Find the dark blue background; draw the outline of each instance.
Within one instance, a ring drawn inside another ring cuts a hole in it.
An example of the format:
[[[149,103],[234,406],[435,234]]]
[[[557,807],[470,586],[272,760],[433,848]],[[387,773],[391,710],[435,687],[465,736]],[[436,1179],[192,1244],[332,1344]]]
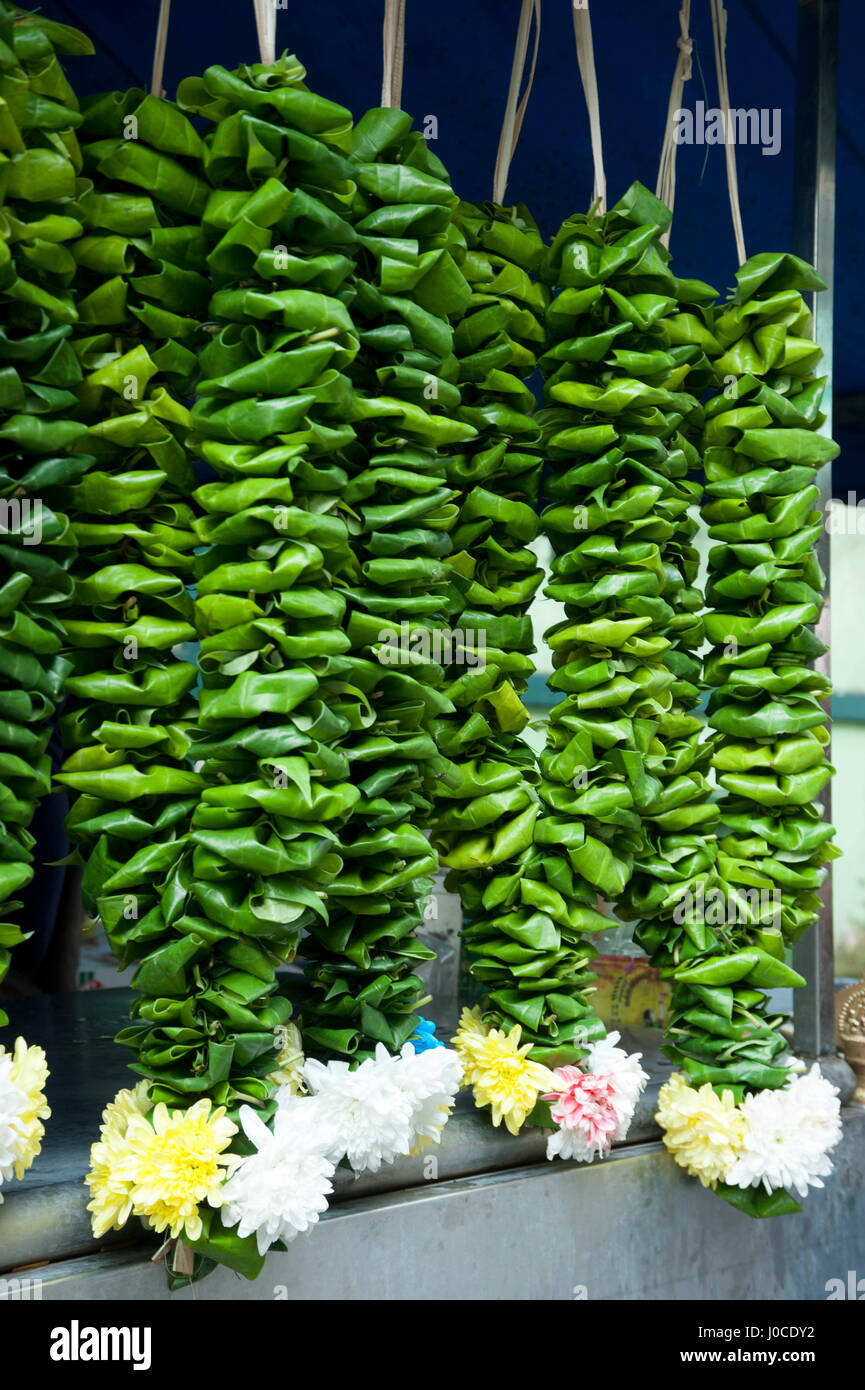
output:
[[[457,192],[471,200],[489,197],[520,6],[516,0],[408,0],[403,106],[420,122],[430,113],[439,118],[436,151],[447,165]],[[678,36],[678,0],[594,0],[592,12],[609,200],[614,201],[634,178],[654,187]],[[732,106],[782,108],[782,144],[776,157],[764,156],[756,145],[738,148],[738,171],[747,251],[791,249],[797,0],[727,0],[729,80]],[[546,0],[536,81],[509,183],[509,199],[527,202],[547,237],[565,216],[588,206],[592,178],[587,117],[578,74],[569,0]],[[862,230],[865,211],[865,149],[862,56],[865,45],[865,4],[860,0],[841,0],[836,278],[835,396],[865,392],[865,279],[862,272]],[[310,86],[360,113],[380,101],[382,0],[289,0],[277,17],[277,52],[288,47],[306,64]],[[722,291],[731,284],[736,263],[725,181],[724,148],[683,146],[678,149],[676,210],[672,243],[677,273],[706,279]],[[149,84],[158,0],[44,0],[45,13],[85,29],[96,43],[96,58],[72,60],[70,67],[79,92]],[[229,67],[259,59],[251,0],[173,0],[165,78],[169,96],[181,78],[216,62]],[[696,59],[683,104],[718,104],[708,0],[694,0],[691,17]],[[855,436],[844,441],[857,453]]]

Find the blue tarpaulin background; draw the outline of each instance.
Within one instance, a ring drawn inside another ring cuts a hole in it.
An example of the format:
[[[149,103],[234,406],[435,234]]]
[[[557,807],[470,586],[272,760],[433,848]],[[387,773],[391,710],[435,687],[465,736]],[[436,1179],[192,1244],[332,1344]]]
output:
[[[467,199],[489,198],[520,7],[519,0],[407,0],[404,106],[420,124],[428,114],[438,118],[437,152],[451,173],[455,189]],[[727,0],[729,94],[733,107],[779,109],[781,125],[780,151],[771,157],[752,144],[738,148],[739,181],[747,251],[792,249],[797,0]],[[679,31],[679,0],[597,0],[591,5],[609,200],[615,200],[635,178],[654,188]],[[535,84],[511,174],[507,197],[528,203],[545,236],[552,236],[564,217],[589,205],[592,181],[588,125],[577,65],[569,0],[544,0],[540,51]],[[865,392],[865,284],[862,237],[865,215],[865,148],[862,55],[865,44],[865,5],[861,0],[840,0],[837,199],[835,395],[845,398]],[[380,101],[382,0],[288,0],[277,13],[277,51],[288,48],[305,62],[310,86],[359,114]],[[707,280],[723,291],[732,284],[736,261],[725,179],[723,146],[681,145],[677,157],[677,194],[672,246],[677,273]],[[80,93],[149,84],[159,0],[44,0],[46,14],[85,29],[96,43],[96,56],[69,63]],[[172,97],[181,78],[216,63],[229,67],[259,59],[252,0],[172,0],[164,86]],[[695,43],[694,72],[683,97],[685,106],[718,103],[708,0],[693,0],[691,30]],[[835,483],[855,487],[857,440],[850,437]]]

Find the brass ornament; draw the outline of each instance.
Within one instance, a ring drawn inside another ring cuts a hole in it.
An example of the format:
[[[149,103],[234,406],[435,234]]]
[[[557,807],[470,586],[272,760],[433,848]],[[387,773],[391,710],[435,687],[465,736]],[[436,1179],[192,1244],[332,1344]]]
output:
[[[865,1105],[865,977],[863,980],[845,987],[835,996],[835,1014],[838,1045],[855,1074],[856,1086],[852,1099],[856,1103]]]

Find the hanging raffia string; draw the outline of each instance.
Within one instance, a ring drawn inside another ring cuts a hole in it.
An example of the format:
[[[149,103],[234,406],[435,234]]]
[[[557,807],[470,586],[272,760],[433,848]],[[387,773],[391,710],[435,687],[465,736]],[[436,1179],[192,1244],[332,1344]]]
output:
[[[730,103],[726,64],[727,13],[721,0],[710,0],[720,107],[724,113],[724,124],[727,180],[733,225],[739,264],[744,264],[746,257],[745,243],[739,199],[736,164],[735,144],[730,138]]]
[[[589,117],[594,173],[593,204],[600,215],[606,212],[606,182],[603,163],[598,92],[588,0],[583,5],[573,0],[573,20],[579,68]]]
[[[656,196],[673,212],[675,196],[675,179],[676,143],[675,138],[676,114],[681,108],[684,84],[692,75],[692,42],[689,32],[690,10],[690,0],[682,0],[682,7],[679,13],[680,35],[677,41],[679,52],[672,82],[656,190]],[[661,237],[662,244],[669,249],[671,225]]]
[[[155,43],[151,85],[151,93],[160,98],[164,96],[163,78],[171,0],[161,0]]]
[[[381,107],[399,107],[401,103],[405,36],[405,0],[385,0],[385,7],[383,29],[383,77]]]
[[[276,50],[276,7],[275,0],[254,0],[254,8],[261,63],[265,65],[271,65],[275,62]]]
[[[534,78],[537,59],[541,24],[541,0],[522,0],[522,4],[507,100],[496,161],[493,191],[493,202],[500,204],[504,203],[511,161],[514,155]],[[524,93],[518,104],[519,92],[525,70],[529,36],[533,17],[535,21],[535,37],[531,65]]]

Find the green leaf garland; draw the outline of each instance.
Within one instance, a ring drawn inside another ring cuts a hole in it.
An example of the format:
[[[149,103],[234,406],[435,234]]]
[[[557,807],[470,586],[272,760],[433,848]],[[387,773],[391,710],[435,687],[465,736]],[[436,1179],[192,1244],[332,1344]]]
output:
[[[752,256],[737,272],[738,290],[713,317],[710,349],[719,390],[707,406],[703,450],[706,480],[703,516],[715,545],[710,553],[705,626],[711,646],[705,664],[713,768],[720,792],[716,874],[719,896],[730,910],[716,930],[706,925],[700,951],[678,956],[669,1054],[697,1084],[730,1085],[735,1093],[777,1087],[787,1080],[780,1016],[767,1017],[766,989],[805,983],[785,961],[785,950],[816,922],[826,861],[837,854],[816,799],[833,772],[824,754],[829,735],[821,702],[829,693],[829,682],[812,664],[826,649],[812,630],[822,609],[824,581],[815,548],[825,520],[817,509],[816,470],[838,453],[838,447],[817,432],[825,378],[814,375],[821,352],[810,336],[810,317],[801,292],[823,288],[810,266],[789,254]]]
[[[696,335],[672,337],[667,326],[683,302],[699,307],[715,293],[699,282],[681,281],[670,272],[659,236],[669,222],[668,210],[641,185],[635,185],[603,218],[575,216],[562,225],[549,254],[548,275],[560,289],[548,311],[549,345],[541,361],[547,406],[540,416],[552,469],[547,491],[552,500],[542,517],[556,553],[546,593],[564,604],[566,617],[547,634],[555,668],[549,684],[565,697],[551,712],[547,747],[541,758],[541,793],[550,809],[549,834],[596,929],[609,924],[594,908],[596,895],[629,908],[629,885],[636,866],[650,877],[648,896],[663,898],[674,884],[701,871],[706,827],[715,817],[699,741],[702,722],[689,712],[699,698],[700,595],[694,587],[698,556],[692,542],[696,524],[687,512],[700,490],[686,475],[700,460],[688,436],[702,419],[697,397],[709,378],[704,353]]]
[[[545,250],[527,208],[461,205],[458,216],[469,246],[463,268],[474,291],[455,332],[464,402],[460,416],[475,423],[480,433],[469,451],[454,458],[449,477],[463,493],[451,564],[463,604],[457,621],[473,663],[455,662],[447,690],[458,714],[437,720],[437,740],[448,761],[438,789],[439,807],[434,838],[449,871],[445,886],[459,891],[465,916],[463,938],[472,958],[471,973],[486,986],[483,1021],[509,1031],[518,1024],[532,1059],[552,1065],[579,1059],[581,1042],[604,1034],[583,993],[591,950],[580,935],[593,916],[573,895],[573,880],[548,846],[546,810],[537,792],[536,757],[521,736],[529,717],[522,700],[533,665],[534,642],[528,608],[543,578],[530,544],[538,534],[537,504],[542,462],[534,396],[523,383],[534,372],[545,341],[544,316],[551,294],[538,276]]]
[[[474,437],[477,429],[456,416],[460,398],[449,316],[459,313],[471,293],[453,255],[461,249],[451,216],[457,203],[445,171],[405,112],[374,108],[359,121],[352,135],[351,174],[357,188],[351,210],[358,255],[351,310],[362,349],[350,367],[356,439],[345,455],[349,480],[341,495],[351,539],[352,560],[342,582],[347,608],[345,629],[352,648],[345,661],[345,683],[361,698],[346,749],[358,798],[341,838],[342,872],[329,890],[328,921],[313,924],[305,948],[306,986],[302,1002],[303,1033],[310,1050],[320,1056],[369,1055],[377,1042],[396,1052],[416,1029],[424,990],[413,968],[433,955],[416,937],[437,862],[423,831],[431,810],[427,787],[439,760],[430,729],[432,718],[451,705],[439,690],[444,676],[435,640],[447,627],[454,598],[446,557],[457,512],[446,471],[452,447]]]
[[[4,308],[0,342],[0,503],[3,509],[0,551],[0,900],[9,916],[21,905],[14,895],[32,879],[33,836],[27,831],[39,801],[50,791],[51,761],[46,750],[69,664],[63,653],[64,637],[59,615],[73,592],[69,570],[75,543],[64,508],[66,486],[78,477],[88,460],[75,452],[87,432],[76,418],[76,389],[82,374],[69,340],[78,315],[72,289],[77,264],[68,246],[83,230],[77,198],[81,156],[75,132],[81,121],[77,100],[65,78],[56,52],[90,53],[90,42],[76,31],[0,4],[0,292]],[[0,980],[8,969],[10,949],[24,939],[19,926],[9,921],[0,923]],[[9,1021],[0,1009],[0,1024]]]
[[[349,182],[343,150],[350,126],[348,112],[305,90],[302,65],[288,55],[271,67],[214,68],[181,84],[177,97],[184,109],[206,116],[204,171],[212,187],[201,218],[213,291],[208,311],[211,340],[200,356],[201,379],[192,415],[196,451],[214,475],[194,495],[203,515],[194,525],[201,548],[196,567],[196,625],[201,636],[199,716],[193,752],[205,781],[174,888],[180,946],[189,932],[204,948],[189,958],[200,1015],[206,1022],[211,1075],[200,1080],[218,1100],[267,1100],[273,1089],[275,1030],[291,1016],[291,1002],[277,987],[276,965],[293,960],[304,932],[327,917],[328,888],[341,870],[339,827],[358,798],[342,743],[361,700],[355,691],[334,700],[329,683],[344,673],[343,599],[333,578],[348,561],[347,530],[337,508],[346,477],[339,455],[353,436],[347,368],[359,346],[342,294],[354,233],[341,214]]]
[[[135,1069],[157,1084],[199,1066],[208,1037],[183,986],[183,966],[201,954],[203,943],[189,932],[179,943],[170,927],[177,915],[175,876],[189,820],[202,781],[190,763],[190,732],[196,721],[196,668],[182,650],[196,636],[190,592],[196,541],[190,497],[195,478],[188,450],[190,418],[185,401],[196,373],[208,293],[204,248],[195,214],[208,192],[195,167],[201,146],[193,127],[175,107],[133,90],[93,99],[85,104],[82,138],[85,174],[79,198],[85,232],[74,248],[80,311],[74,346],[84,374],[77,395],[90,463],[67,493],[76,550],[74,600],[64,625],[74,667],[66,686],[70,699],[62,723],[67,758],[59,780],[77,794],[67,826],[84,864],[84,900],[98,913],[121,967],[135,965],[132,1023],[117,1039],[135,1051]],[[177,1088],[169,1084],[165,1094],[176,1100]]]

